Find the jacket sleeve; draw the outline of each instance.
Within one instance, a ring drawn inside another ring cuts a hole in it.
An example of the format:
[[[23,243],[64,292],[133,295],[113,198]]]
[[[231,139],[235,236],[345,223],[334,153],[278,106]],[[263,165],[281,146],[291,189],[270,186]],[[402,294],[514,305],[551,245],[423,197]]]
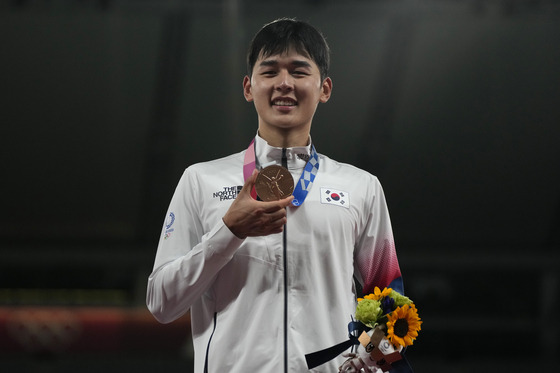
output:
[[[389,213],[383,190],[377,178],[373,176],[373,182],[368,186],[366,203],[364,203],[364,212],[365,225],[358,239],[355,254],[355,260],[356,276],[362,285],[364,294],[372,293],[375,286],[380,288],[391,287],[402,294],[403,288],[401,273],[396,253]]]
[[[201,197],[196,173],[189,167],[179,182],[171,201],[160,237],[153,270],[148,279],[146,302],[149,310],[159,322],[166,323],[173,321],[183,315],[198,298],[209,288],[220,269],[230,261],[236,251],[244,240],[235,237],[220,218],[206,233],[200,218],[201,214],[199,201]]]

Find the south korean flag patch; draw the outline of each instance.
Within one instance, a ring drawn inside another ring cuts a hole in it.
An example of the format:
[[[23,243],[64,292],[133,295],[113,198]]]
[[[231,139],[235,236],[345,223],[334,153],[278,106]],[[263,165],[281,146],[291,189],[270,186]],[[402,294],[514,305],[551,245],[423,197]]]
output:
[[[321,204],[328,204],[340,206],[347,208],[349,208],[349,195],[347,192],[330,188],[325,188],[321,187]]]

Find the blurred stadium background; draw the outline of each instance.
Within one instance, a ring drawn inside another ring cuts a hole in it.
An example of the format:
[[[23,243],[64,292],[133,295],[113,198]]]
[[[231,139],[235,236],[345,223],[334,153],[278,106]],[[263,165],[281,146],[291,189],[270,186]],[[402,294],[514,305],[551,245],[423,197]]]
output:
[[[251,36],[265,23],[285,15],[309,21],[325,33],[332,49],[333,99],[319,108],[311,134],[319,152],[366,169],[381,178],[388,200],[407,293],[415,300],[424,322],[422,333],[408,355],[417,372],[490,372],[553,371],[559,368],[560,223],[560,2],[551,0],[267,0],[10,0],[0,2],[0,137],[2,153],[0,248],[0,364],[3,372],[95,372],[192,371],[192,357],[188,315],[168,326],[156,323],[144,306],[145,290],[166,208],[180,175],[187,165],[242,150],[256,131],[254,108],[243,100],[241,88],[245,51]]]

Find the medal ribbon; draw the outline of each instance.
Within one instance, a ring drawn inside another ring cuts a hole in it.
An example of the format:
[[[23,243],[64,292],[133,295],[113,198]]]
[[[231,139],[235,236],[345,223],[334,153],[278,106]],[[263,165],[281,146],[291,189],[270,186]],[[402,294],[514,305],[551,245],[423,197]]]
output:
[[[295,206],[300,206],[304,201],[313,184],[315,178],[319,168],[319,157],[313,145],[311,145],[311,152],[309,161],[307,162],[301,175],[293,191],[294,198],[291,203]],[[256,169],[256,160],[254,142],[253,138],[245,154],[243,170],[244,180],[246,180],[251,177],[253,170]],[[251,191],[251,195],[255,200],[257,197],[254,187]]]
[[[256,160],[254,142],[254,137],[246,151],[244,161],[243,169],[244,181],[251,177],[253,172],[256,168]],[[256,200],[257,198],[255,187],[253,186],[251,193],[251,197]]]

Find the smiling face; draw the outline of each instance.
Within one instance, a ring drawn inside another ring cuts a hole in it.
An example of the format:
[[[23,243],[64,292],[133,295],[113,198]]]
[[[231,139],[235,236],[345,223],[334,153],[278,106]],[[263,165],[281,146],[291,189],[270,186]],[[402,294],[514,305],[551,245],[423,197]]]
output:
[[[332,82],[330,78],[321,79],[321,75],[318,67],[314,61],[307,56],[301,54],[291,47],[287,52],[268,56],[259,56],[254,66],[251,77],[245,76],[243,83],[245,100],[254,102],[258,116],[259,124],[259,135],[271,145],[282,147],[302,146],[307,144],[312,121],[319,102],[325,103],[330,97],[332,89]]]

